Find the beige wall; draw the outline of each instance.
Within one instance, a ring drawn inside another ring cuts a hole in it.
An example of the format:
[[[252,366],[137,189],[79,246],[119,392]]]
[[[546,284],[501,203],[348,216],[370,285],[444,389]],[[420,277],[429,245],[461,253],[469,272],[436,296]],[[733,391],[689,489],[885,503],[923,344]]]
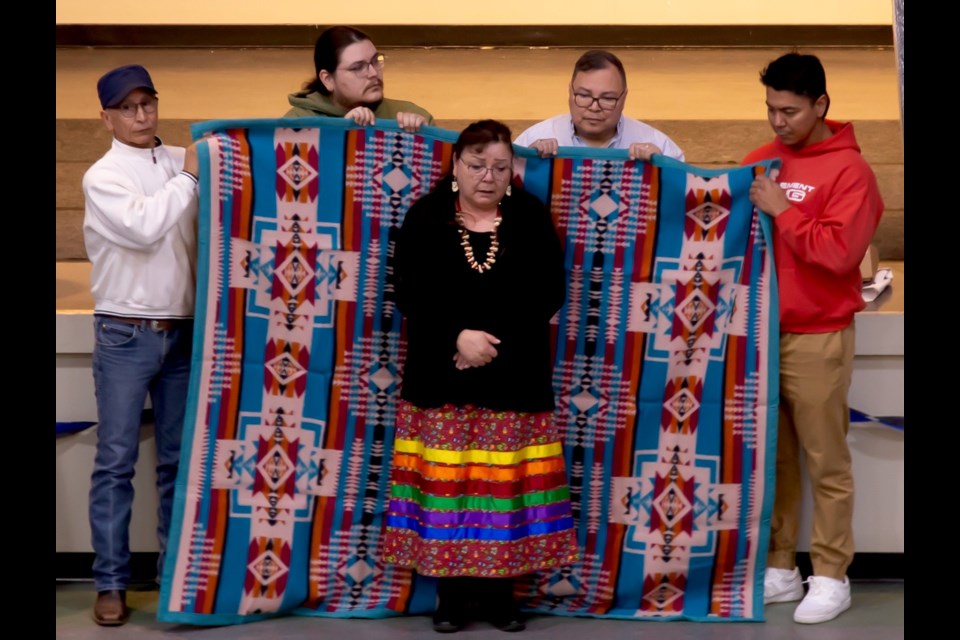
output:
[[[162,13],[157,10],[158,3],[141,3],[128,0],[56,0],[56,24],[63,24],[424,24],[605,25],[665,25],[772,24],[893,25],[893,0],[806,0],[802,3],[758,0],[607,0],[599,7],[589,6],[578,0],[554,0],[548,3],[511,0],[483,0],[475,2],[451,2],[447,0],[388,0],[360,3],[290,0],[202,0],[165,0]]]

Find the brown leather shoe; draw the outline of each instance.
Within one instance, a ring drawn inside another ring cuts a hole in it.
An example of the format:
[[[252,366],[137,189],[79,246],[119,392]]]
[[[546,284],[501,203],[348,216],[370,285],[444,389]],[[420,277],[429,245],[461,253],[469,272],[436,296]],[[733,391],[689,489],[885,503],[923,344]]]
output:
[[[99,591],[93,612],[93,619],[98,625],[105,626],[118,626],[126,623],[129,616],[129,610],[126,605],[126,591],[122,590]]]

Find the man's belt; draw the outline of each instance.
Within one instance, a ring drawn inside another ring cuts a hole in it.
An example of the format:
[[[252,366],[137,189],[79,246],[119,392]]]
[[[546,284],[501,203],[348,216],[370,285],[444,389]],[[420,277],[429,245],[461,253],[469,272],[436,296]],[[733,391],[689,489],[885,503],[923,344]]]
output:
[[[162,319],[140,318],[125,317],[105,314],[97,314],[101,317],[127,324],[141,327],[144,329],[149,329],[155,332],[169,331],[191,321],[190,319]]]

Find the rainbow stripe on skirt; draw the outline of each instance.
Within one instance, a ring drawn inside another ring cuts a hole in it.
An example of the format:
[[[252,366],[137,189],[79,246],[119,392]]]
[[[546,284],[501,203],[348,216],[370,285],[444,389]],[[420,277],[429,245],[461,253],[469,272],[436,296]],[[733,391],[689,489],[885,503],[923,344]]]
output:
[[[423,576],[511,577],[570,564],[579,559],[562,448],[552,411],[535,413],[490,410],[469,405],[420,408],[400,400],[391,477],[391,491],[382,550],[385,562],[414,569]]]

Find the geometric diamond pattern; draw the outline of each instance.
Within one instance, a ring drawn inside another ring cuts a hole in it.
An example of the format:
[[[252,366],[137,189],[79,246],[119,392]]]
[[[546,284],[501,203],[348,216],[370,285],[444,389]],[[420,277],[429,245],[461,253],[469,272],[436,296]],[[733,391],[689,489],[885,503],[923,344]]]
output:
[[[303,161],[298,155],[294,155],[286,162],[278,168],[278,175],[292,188],[296,190],[302,189],[317,177],[317,171]]]
[[[383,182],[389,186],[393,192],[400,192],[411,183],[411,178],[408,167],[403,166],[398,166],[393,169],[383,176]]]
[[[270,372],[277,380],[281,384],[286,384],[303,376],[307,375],[307,370],[302,366],[287,353],[281,353],[274,358],[265,362],[265,370]]]
[[[373,560],[369,554],[362,557],[358,555],[353,555],[347,558],[346,564],[337,572],[351,587],[360,587],[372,583],[379,573]]]
[[[693,412],[699,409],[700,404],[695,395],[688,388],[683,388],[670,398],[663,405],[676,419],[679,422],[689,419]]]
[[[286,480],[295,470],[295,465],[290,460],[286,452],[281,446],[275,444],[261,459],[257,466],[264,481],[268,483],[273,490],[277,490],[284,484]]]
[[[665,492],[658,496],[654,496],[653,507],[658,511],[665,522],[669,523],[679,522],[693,507],[682,492],[678,491],[676,484],[670,483],[667,487]]]
[[[709,300],[700,290],[693,290],[678,306],[676,310],[680,318],[691,333],[696,333],[698,329],[709,315],[715,308],[714,303]]]
[[[652,589],[643,595],[642,600],[653,606],[657,610],[662,610],[669,608],[670,604],[682,596],[683,592],[673,585],[666,581],[657,585]]]
[[[307,260],[297,251],[292,251],[281,264],[276,267],[275,274],[278,280],[282,283],[289,293],[290,296],[297,296],[303,288],[310,284],[315,274],[314,270],[309,264]]]
[[[720,206],[716,203],[707,201],[703,203],[691,210],[687,212],[687,216],[696,221],[699,225],[705,229],[709,229],[717,225],[724,219],[730,215],[730,211]]]
[[[398,374],[396,365],[392,362],[387,362],[381,364],[373,373],[368,376],[369,381],[373,383],[377,390],[382,392],[391,390],[398,382],[400,378]]]
[[[619,204],[607,193],[596,191],[602,195],[596,196],[589,202],[589,211],[601,219],[605,219],[611,214],[619,210]]]
[[[256,579],[263,584],[269,584],[274,582],[284,575],[289,572],[289,569],[273,551],[268,549],[261,554],[248,564],[248,570],[256,576]]]

